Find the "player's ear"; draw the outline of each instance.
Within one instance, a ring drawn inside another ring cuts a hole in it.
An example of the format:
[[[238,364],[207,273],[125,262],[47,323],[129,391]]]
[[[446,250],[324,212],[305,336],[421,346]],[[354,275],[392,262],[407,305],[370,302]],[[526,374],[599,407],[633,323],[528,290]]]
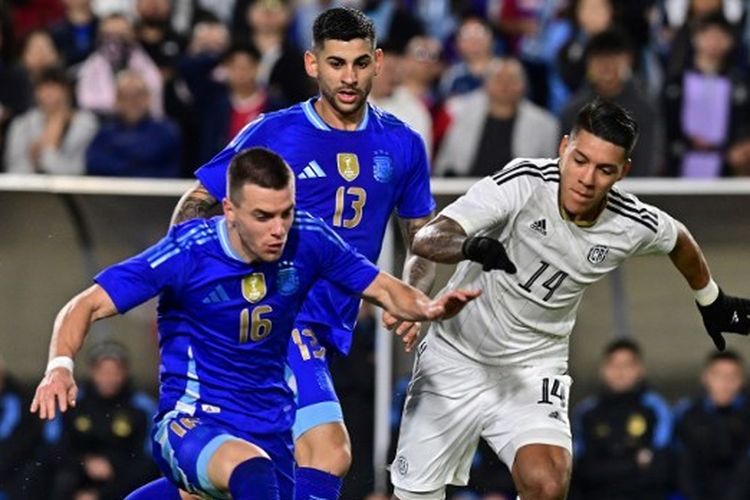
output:
[[[228,223],[233,223],[235,218],[234,208],[231,202],[228,197],[224,197],[222,201],[222,206],[224,214]]]
[[[632,163],[630,158],[628,158],[623,165],[623,167],[620,176],[618,180],[621,179],[627,175],[631,169]]]
[[[309,50],[304,52],[304,62],[306,73],[312,78],[318,78],[318,66],[316,54]]]
[[[558,157],[562,157],[564,152],[568,145],[570,138],[570,136],[566,134],[562,138],[559,146],[558,153]]]
[[[384,59],[384,55],[383,50],[379,48],[374,51],[375,73],[375,75],[377,75],[381,72]]]

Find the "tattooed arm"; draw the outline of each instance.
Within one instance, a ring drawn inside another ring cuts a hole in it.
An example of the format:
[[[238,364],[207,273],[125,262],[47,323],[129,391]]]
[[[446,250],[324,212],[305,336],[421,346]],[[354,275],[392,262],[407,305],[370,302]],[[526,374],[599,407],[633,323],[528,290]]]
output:
[[[432,288],[434,281],[436,264],[413,253],[409,250],[404,267],[403,278],[407,283],[427,294]],[[398,320],[392,315],[384,311],[382,320],[385,326],[401,337],[406,346],[406,352],[410,351],[418,339],[421,328],[421,322],[402,321]],[[411,248],[414,238],[418,231],[430,221],[435,214],[431,214],[425,217],[410,219],[400,219],[400,226],[407,245],[407,249]]]
[[[462,248],[467,236],[464,230],[456,221],[444,216],[438,216],[422,228],[415,236],[411,248],[415,254],[435,262],[453,264],[465,259]]]
[[[426,226],[432,219],[435,214],[431,214],[425,217],[412,219],[400,219],[402,233],[407,245],[407,258],[404,267],[403,279],[408,283],[426,293],[430,292],[434,282],[436,265],[431,261],[414,254],[411,250],[415,236],[419,230]]]
[[[174,225],[191,219],[201,217],[205,218],[220,214],[222,210],[220,201],[213,197],[201,183],[197,182],[195,186],[184,194],[180,199],[175,208],[170,221],[170,225]]]

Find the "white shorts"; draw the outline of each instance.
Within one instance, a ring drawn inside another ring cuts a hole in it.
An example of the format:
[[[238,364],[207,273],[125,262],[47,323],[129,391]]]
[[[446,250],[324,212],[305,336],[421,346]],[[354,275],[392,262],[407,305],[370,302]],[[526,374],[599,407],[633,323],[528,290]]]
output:
[[[562,447],[571,452],[571,434],[568,416],[568,397],[571,380],[561,367],[496,367],[479,364],[465,357],[436,337],[431,335],[420,344],[412,378],[409,386],[401,424],[397,452],[390,469],[392,484],[400,490],[417,493],[438,490],[448,484],[467,485],[472,460],[480,438],[484,439],[511,470],[517,450],[528,444],[547,444]]]

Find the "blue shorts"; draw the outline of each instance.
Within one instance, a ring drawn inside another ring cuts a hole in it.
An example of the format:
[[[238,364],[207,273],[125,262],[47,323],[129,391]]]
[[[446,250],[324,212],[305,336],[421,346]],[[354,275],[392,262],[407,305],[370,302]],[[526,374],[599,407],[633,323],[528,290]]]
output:
[[[207,494],[212,498],[227,499],[229,495],[216,489],[209,480],[207,468],[210,459],[221,444],[231,440],[245,440],[263,449],[273,461],[279,486],[280,500],[294,500],[294,465],[293,444],[290,433],[268,434],[256,434],[228,429],[205,418],[196,418],[175,410],[166,414],[156,424],[152,432],[152,451],[155,461],[163,473],[173,484],[188,492]]]
[[[308,430],[321,424],[336,422],[343,422],[343,415],[326,359],[326,348],[320,344],[313,330],[314,326],[308,324],[296,323],[291,336],[288,350],[287,363],[290,369],[287,373],[287,382],[296,394],[297,409],[293,429],[293,435],[295,440]]]

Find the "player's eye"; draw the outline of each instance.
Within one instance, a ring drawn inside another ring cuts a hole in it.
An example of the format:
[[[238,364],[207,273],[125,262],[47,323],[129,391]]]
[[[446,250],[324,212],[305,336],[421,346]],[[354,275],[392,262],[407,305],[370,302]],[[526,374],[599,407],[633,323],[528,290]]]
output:
[[[330,66],[337,69],[343,66],[343,63],[340,61],[330,61]]]
[[[586,163],[586,160],[582,158],[579,157],[575,157],[574,159],[575,163],[580,164],[582,164],[581,165]]]
[[[364,61],[360,61],[357,63],[359,68],[363,69],[367,68],[370,64],[370,61],[368,60],[362,60]]]

